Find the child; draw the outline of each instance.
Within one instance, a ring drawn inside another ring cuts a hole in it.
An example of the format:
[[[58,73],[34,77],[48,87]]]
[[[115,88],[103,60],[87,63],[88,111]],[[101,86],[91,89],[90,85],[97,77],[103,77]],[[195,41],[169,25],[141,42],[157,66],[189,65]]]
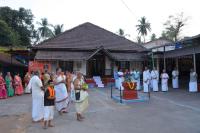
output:
[[[54,127],[51,122],[52,122],[54,116],[54,112],[55,98],[55,93],[54,89],[53,82],[54,81],[50,80],[48,81],[48,85],[46,89],[45,88],[44,101],[44,127],[42,128],[47,129],[47,125],[48,123],[48,127]]]

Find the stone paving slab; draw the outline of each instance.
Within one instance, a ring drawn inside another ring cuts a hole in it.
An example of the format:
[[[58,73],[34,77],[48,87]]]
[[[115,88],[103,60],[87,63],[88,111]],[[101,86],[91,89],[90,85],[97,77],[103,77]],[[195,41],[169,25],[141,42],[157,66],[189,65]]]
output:
[[[89,91],[90,96],[89,100],[90,104],[89,108],[86,114],[86,120],[82,122],[76,122],[74,105],[72,103],[69,113],[60,117],[56,111],[55,116],[54,122],[56,127],[43,130],[41,123],[31,123],[31,95],[24,95],[19,97],[15,97],[5,100],[0,100],[0,128],[3,129],[4,133],[11,133],[15,131],[15,133],[46,133],[44,132],[53,133],[111,133],[147,133],[174,133],[172,132],[181,133],[200,133],[200,108],[199,104],[200,100],[200,93],[192,93],[192,94],[182,90],[173,90],[168,93],[164,93],[160,92],[156,93],[151,93],[151,98],[149,102],[135,103],[126,105],[117,103],[110,98],[110,92],[109,88],[105,89],[93,89]],[[5,124],[10,125],[11,129],[6,128],[2,128]]]

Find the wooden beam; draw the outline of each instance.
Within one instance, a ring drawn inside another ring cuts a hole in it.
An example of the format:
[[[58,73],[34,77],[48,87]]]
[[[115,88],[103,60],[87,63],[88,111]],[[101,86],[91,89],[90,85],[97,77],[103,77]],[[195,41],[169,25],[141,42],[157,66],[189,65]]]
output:
[[[164,64],[164,68],[166,71],[166,63],[165,50],[165,45],[164,47],[164,51],[163,55],[164,59],[163,57]]]

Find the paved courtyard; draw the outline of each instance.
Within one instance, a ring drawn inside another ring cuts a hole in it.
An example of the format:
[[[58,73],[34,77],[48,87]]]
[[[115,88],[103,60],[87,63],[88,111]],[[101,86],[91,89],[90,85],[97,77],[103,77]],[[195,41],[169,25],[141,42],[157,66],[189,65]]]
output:
[[[94,133],[148,133],[200,133],[200,93],[189,93],[183,90],[174,90],[167,93],[157,92],[159,93],[151,93],[151,97],[150,101],[137,103],[127,104],[121,104],[117,103],[110,99],[110,89],[93,89],[89,91],[90,97],[90,106],[88,111],[86,114],[86,118],[84,122],[77,122],[75,116],[75,112],[74,105],[71,105],[70,113],[59,116],[57,112],[55,114],[55,120],[54,118],[55,127],[43,131],[41,123],[31,123],[31,95],[24,95],[19,97],[15,97],[0,101],[0,128],[1,133],[41,133],[45,132],[50,133]]]

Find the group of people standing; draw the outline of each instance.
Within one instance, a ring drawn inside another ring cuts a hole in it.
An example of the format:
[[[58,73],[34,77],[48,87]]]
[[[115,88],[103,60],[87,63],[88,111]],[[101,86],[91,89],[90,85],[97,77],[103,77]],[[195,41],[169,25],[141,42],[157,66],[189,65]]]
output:
[[[64,73],[61,69],[62,68],[58,68],[57,67],[55,75],[54,73],[50,73],[46,70],[42,77],[38,71],[34,72],[34,74],[30,80],[28,87],[32,92],[32,116],[33,122],[38,122],[44,120],[44,127],[46,130],[47,124],[47,122],[49,127],[53,126],[52,125],[51,122],[53,118],[54,112],[54,104],[56,109],[59,113],[61,115],[64,113],[68,113],[69,109],[69,105],[72,103],[75,103],[76,112],[77,119],[78,121],[82,121],[84,119],[83,114],[86,109],[87,109],[88,105],[88,94],[86,90],[82,87],[84,83],[84,79],[82,74],[79,71],[77,74],[73,74],[69,72]]]
[[[2,72],[0,72],[0,99],[5,99],[9,97],[11,97],[15,95],[22,95],[24,93],[24,89],[22,83],[21,77],[20,76],[18,72],[14,77],[14,78],[12,77],[10,72],[7,72],[7,73],[4,79]]]
[[[161,78],[161,91],[163,92],[167,92],[168,90],[168,81],[170,77],[169,76],[165,69],[164,68],[161,74],[159,74],[159,72],[155,67],[150,71],[151,70],[147,67],[146,66],[142,74],[137,69],[130,70],[130,72],[127,68],[123,73],[122,70],[116,71],[114,72],[115,86],[117,89],[122,90],[124,89],[122,85],[122,82],[126,81],[130,82],[136,82],[137,84],[136,90],[141,90],[141,84],[140,80],[141,74],[143,77],[143,92],[148,92],[151,90],[155,91],[153,92],[158,92],[159,90],[159,81]],[[193,70],[195,69],[191,69],[190,72],[189,91],[190,92],[197,92],[198,88],[197,81],[197,73]],[[172,76],[172,88],[177,89],[179,88],[179,72],[177,68],[174,68],[174,69],[171,74]]]
[[[124,73],[121,68],[118,72],[117,69],[114,73],[115,84],[115,88],[119,89],[124,90],[124,88],[122,84],[122,82],[127,81],[136,82],[137,86],[136,89],[139,90],[141,89],[140,86],[141,88],[140,83],[140,71],[136,70],[138,69],[131,70],[133,71],[128,71],[128,69],[126,69]]]

